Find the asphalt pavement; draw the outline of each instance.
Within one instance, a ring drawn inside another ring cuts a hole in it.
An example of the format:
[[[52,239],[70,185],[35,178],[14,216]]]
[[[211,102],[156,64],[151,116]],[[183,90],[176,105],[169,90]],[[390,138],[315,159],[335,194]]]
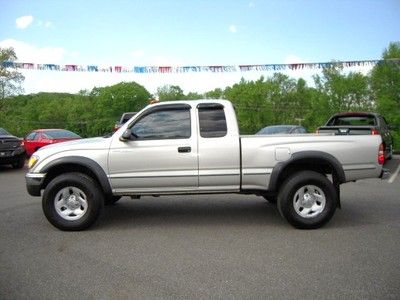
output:
[[[50,225],[43,215],[40,198],[28,196],[25,188],[24,171],[0,166],[0,299],[244,299],[400,299],[400,175],[392,184],[378,179],[370,179],[342,185],[342,208],[324,228],[307,231],[294,229],[282,219],[274,206],[269,204],[262,197],[241,195],[221,195],[146,197],[136,201],[124,196],[116,205],[106,208],[98,223],[89,230],[81,232],[62,232]],[[387,166],[394,171],[400,160],[397,155]]]

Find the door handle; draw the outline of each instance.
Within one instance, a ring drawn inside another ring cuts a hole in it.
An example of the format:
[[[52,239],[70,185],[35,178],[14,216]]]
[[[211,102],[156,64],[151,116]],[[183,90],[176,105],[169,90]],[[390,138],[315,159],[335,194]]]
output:
[[[191,147],[189,146],[185,146],[187,147],[178,147],[178,152],[181,153],[187,153],[191,152]]]

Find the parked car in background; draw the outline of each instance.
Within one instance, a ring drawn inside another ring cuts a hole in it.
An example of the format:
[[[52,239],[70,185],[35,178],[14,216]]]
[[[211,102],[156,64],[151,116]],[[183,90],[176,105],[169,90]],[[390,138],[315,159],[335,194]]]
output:
[[[324,126],[318,128],[317,133],[333,133],[336,135],[381,135],[385,152],[385,159],[391,159],[393,152],[393,138],[390,132],[393,127],[388,125],[388,124],[384,117],[377,113],[367,112],[350,112],[346,113],[339,113],[332,116]]]
[[[22,168],[25,163],[25,149],[23,144],[23,140],[19,138],[14,136],[1,127],[0,129],[0,164],[3,165],[9,164],[13,166],[13,168]]]
[[[62,129],[39,129],[33,131],[26,136],[24,140],[24,143],[27,155],[30,156],[40,148],[47,145],[52,144],[73,140],[80,139],[82,138],[80,136],[70,131]]]
[[[125,112],[127,113],[123,113],[120,120],[114,125],[114,131],[116,131],[124,124],[135,115],[136,115],[137,112]]]
[[[306,129],[304,127],[296,125],[275,125],[273,126],[269,126],[262,128],[258,133],[257,131],[256,135],[261,135],[280,134],[298,134],[307,133]]]

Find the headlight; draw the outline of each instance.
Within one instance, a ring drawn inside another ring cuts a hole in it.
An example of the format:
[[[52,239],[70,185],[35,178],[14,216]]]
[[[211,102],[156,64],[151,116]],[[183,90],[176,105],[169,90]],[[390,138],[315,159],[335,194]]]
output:
[[[30,169],[34,167],[39,160],[40,159],[36,156],[34,155],[32,156],[31,156],[28,162],[28,168]]]

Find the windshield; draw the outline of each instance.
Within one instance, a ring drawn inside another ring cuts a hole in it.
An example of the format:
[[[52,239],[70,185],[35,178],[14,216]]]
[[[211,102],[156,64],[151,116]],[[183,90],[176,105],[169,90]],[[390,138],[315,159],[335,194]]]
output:
[[[51,139],[64,139],[62,138],[71,139],[77,139],[81,138],[80,136],[74,133],[67,130],[53,130],[49,131],[46,131],[44,134]]]
[[[0,135],[12,135],[5,130],[6,129],[1,128],[0,129]]]
[[[269,127],[266,127],[262,129],[257,133],[259,134],[276,134],[285,133],[289,133],[292,127],[293,126],[273,126]]]

